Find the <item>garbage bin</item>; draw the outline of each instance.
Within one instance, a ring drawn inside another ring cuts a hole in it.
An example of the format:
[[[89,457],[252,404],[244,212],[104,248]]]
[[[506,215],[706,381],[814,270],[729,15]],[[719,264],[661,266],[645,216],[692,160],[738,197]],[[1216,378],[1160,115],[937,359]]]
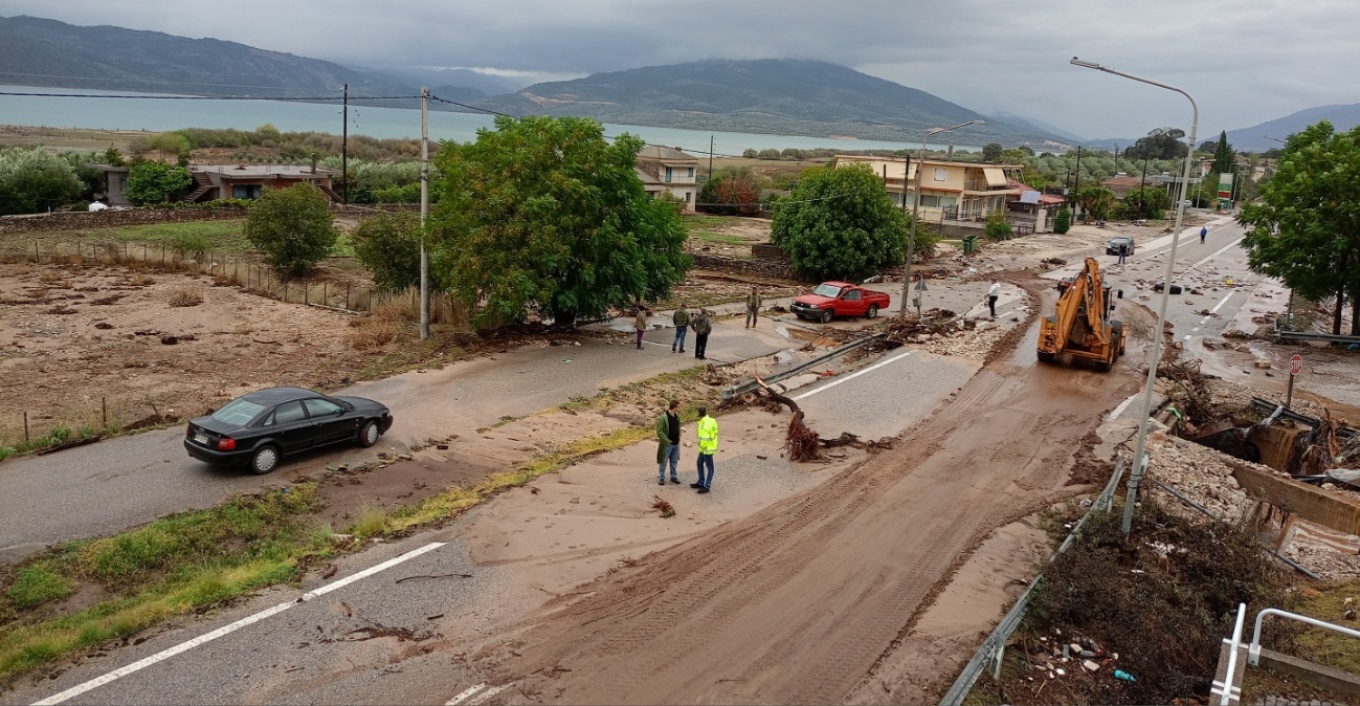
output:
[[[966,235],[962,237],[963,252],[966,254],[976,253],[978,237],[977,235]]]

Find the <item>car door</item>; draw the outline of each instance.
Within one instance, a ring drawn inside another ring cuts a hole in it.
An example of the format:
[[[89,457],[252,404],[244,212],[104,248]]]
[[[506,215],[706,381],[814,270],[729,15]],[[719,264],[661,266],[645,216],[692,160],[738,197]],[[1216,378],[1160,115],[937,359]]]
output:
[[[319,446],[334,443],[354,437],[357,430],[357,423],[354,417],[348,414],[348,410],[329,400],[321,398],[313,398],[302,401],[312,422],[314,431],[314,445]]]
[[[263,426],[266,434],[278,442],[284,454],[291,454],[312,447],[315,430],[300,399],[280,404],[266,420]]]
[[[865,310],[863,299],[863,292],[859,289],[850,289],[841,296],[842,306],[837,307],[838,313],[844,316],[858,316],[864,314]]]

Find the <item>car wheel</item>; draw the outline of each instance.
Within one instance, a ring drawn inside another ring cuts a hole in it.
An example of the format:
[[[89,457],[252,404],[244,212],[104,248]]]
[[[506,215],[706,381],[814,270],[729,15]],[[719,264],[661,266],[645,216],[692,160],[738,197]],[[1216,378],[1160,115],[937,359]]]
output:
[[[251,470],[256,474],[261,475],[270,473],[277,467],[280,457],[278,449],[272,445],[266,444],[257,448],[251,458]]]
[[[364,447],[371,447],[375,445],[381,436],[377,421],[371,420],[362,426],[358,434],[358,443]]]
[[[827,310],[823,310],[820,317],[820,321],[825,324],[829,323],[833,320],[834,316],[834,311],[829,309]]]
[[[870,319],[875,318],[878,314],[879,308],[876,304],[870,306],[866,314],[866,318]]]

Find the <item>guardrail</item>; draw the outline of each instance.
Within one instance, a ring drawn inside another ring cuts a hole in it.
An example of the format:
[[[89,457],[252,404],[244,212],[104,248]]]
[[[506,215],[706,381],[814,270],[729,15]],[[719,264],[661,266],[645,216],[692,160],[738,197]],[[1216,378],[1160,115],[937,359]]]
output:
[[[1321,423],[1319,419],[1298,413],[1291,410],[1286,409],[1278,412],[1280,416],[1316,429]],[[1280,404],[1253,396],[1251,402],[1256,409],[1267,413],[1276,413]],[[1357,430],[1350,427],[1342,427],[1336,434],[1342,438],[1351,439],[1360,434]]]
[[[1270,615],[1274,615],[1299,621],[1312,626],[1330,630],[1353,637],[1360,638],[1360,631],[1355,630],[1305,616],[1273,608],[1269,608],[1261,611],[1256,617],[1252,641],[1249,648],[1248,657],[1249,664],[1253,666],[1259,666],[1261,649],[1260,641],[1264,618]]]
[[[1283,328],[1280,319],[1276,319],[1274,325],[1274,337],[1277,342],[1281,340],[1316,341],[1350,344],[1360,344],[1360,336],[1352,336],[1318,333],[1289,331]]]
[[[978,649],[941,700],[941,706],[960,706],[988,664],[993,665],[993,678],[999,678],[1004,656],[1005,646],[1025,615],[1032,595],[1044,577],[1041,572],[1030,583],[1024,592]],[[1117,463],[1110,480],[1087,512],[1072,529],[1063,542],[1049,559],[1050,563],[1072,545],[1086,522],[1097,511],[1106,512],[1112,507],[1113,499],[1126,462],[1121,458]]]
[[[880,333],[863,337],[824,354],[811,359],[786,371],[764,378],[766,384],[777,382],[791,377],[872,342],[882,339],[885,334]],[[756,390],[760,388],[760,384],[753,380],[724,389],[720,393],[720,399],[726,401]]]

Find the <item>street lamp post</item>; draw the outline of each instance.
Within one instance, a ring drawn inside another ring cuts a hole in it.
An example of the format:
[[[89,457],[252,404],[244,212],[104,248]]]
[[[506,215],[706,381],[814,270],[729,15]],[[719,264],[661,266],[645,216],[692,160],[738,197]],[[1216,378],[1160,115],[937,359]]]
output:
[[[1198,125],[1198,105],[1188,92],[1172,86],[1112,69],[1093,62],[1083,61],[1073,56],[1071,64],[1112,74],[1179,93],[1190,101],[1192,108],[1192,123],[1182,177],[1180,197],[1177,201],[1177,214],[1165,274],[1161,301],[1148,364],[1148,370],[1144,393],[1144,403],[1138,429],[1121,527],[1123,534],[1127,536],[1131,532],[1133,514],[1138,488],[1147,467],[1145,444],[1151,414],[1154,388],[1161,354],[1164,326],[1171,290],[1177,248],[1183,223],[1185,200]]]
[[[915,232],[917,227],[920,202],[924,151],[930,137],[972,125],[985,125],[985,120],[978,119],[945,128],[940,128],[927,132],[917,155],[916,180],[912,213],[909,225],[909,235],[907,251],[905,261],[901,305],[898,318],[905,320],[909,298],[911,278],[911,271],[915,245]],[[904,177],[903,189],[907,182]]]
[[[1287,306],[1286,323],[1286,328],[1292,328],[1292,311],[1294,300],[1294,288],[1290,287],[1290,295]],[[1263,138],[1280,143],[1287,146],[1287,140],[1265,134]]]

